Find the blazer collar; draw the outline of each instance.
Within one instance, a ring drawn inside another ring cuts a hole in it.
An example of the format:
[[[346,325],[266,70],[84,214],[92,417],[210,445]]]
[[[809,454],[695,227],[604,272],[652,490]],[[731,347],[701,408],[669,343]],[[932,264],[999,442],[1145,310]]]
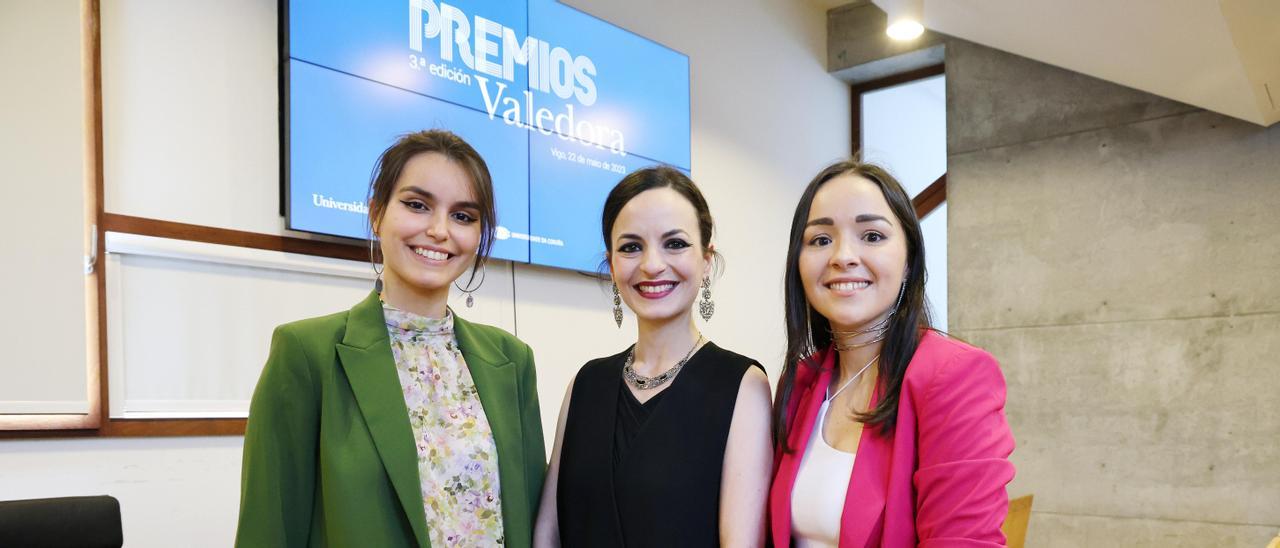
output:
[[[790,546],[792,518],[791,494],[827,388],[834,375],[836,351],[828,349],[808,359],[797,373],[797,398],[791,413],[788,441],[794,452],[779,454],[779,469],[775,479],[775,489],[771,498],[770,516],[775,546]],[[863,428],[858,446],[842,512],[839,546],[843,548],[866,546],[871,535],[880,526],[885,500],[886,462],[889,445],[883,438],[875,434],[872,428]],[[872,397],[872,406],[880,398],[878,386]]]
[[[509,534],[513,534],[512,519],[531,512],[526,506],[528,484],[523,423],[521,417],[526,392],[533,388],[520,386],[519,369],[503,351],[501,341],[495,338],[492,332],[462,319],[454,314],[454,329],[460,350],[471,374],[495,442],[500,485],[503,493],[502,500],[504,526]]]
[[[777,470],[771,491],[769,516],[773,533],[773,545],[778,546],[791,546],[792,502],[792,493],[807,446],[807,440],[816,418],[816,412],[821,404],[821,397],[814,397],[829,384],[833,362],[833,353],[827,352],[799,362],[791,401],[788,407],[788,412],[784,420],[788,421],[788,431],[786,447],[791,448],[791,453],[780,449],[775,459]]]
[[[366,298],[352,308],[349,313],[347,327],[341,344],[345,346],[366,349],[376,344],[387,343],[389,349],[389,337],[383,313],[382,303],[377,292],[371,292]],[[460,348],[468,365],[479,363],[499,368],[512,362],[495,344],[486,344],[475,324],[469,322],[454,314],[454,331]]]
[[[883,530],[883,514],[886,497],[890,455],[892,448],[890,440],[878,434],[875,428],[863,427],[841,517],[840,547],[866,547],[872,535]],[[878,385],[873,393],[870,404],[873,408],[880,398],[881,392]]]
[[[392,353],[380,299],[376,291],[372,293],[349,311],[344,339],[336,347],[340,361],[381,460],[420,546],[430,545],[422,498],[416,447]]]
[[[510,364],[511,360],[507,357],[497,345],[484,341],[482,335],[476,325],[454,314],[454,331],[460,348],[469,366],[483,364],[492,367],[502,367]]]
[[[350,310],[345,335],[336,350],[385,469],[421,547],[429,545],[418,467],[418,455],[391,349],[381,301],[376,291]],[[495,441],[499,471],[499,482],[505,487],[525,484],[524,448],[520,417],[520,393],[516,368],[497,343],[488,339],[480,328],[454,314],[454,332],[461,352],[475,384]],[[504,517],[516,510],[506,508],[510,497],[503,497]]]

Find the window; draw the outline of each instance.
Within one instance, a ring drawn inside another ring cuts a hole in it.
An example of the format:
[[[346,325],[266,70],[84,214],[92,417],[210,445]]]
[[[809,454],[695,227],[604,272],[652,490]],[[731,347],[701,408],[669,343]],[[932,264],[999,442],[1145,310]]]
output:
[[[853,86],[853,115],[854,149],[861,152],[862,160],[883,166],[900,181],[911,196],[920,217],[924,236],[928,274],[926,289],[934,327],[947,330],[947,228],[945,196],[946,174],[946,112],[945,79],[942,64],[924,69]]]

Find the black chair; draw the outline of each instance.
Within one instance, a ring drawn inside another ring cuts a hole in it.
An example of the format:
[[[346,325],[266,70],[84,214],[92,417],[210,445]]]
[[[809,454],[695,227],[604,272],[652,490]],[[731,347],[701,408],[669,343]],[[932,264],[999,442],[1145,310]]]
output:
[[[109,496],[88,496],[8,501],[0,502],[0,546],[19,548],[80,548],[119,547],[123,545],[120,506],[116,498]]]

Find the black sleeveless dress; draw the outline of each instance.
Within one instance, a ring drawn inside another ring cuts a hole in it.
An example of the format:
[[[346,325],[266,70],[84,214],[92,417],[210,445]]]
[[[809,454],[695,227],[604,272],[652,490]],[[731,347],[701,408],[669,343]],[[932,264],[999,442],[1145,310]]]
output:
[[[703,547],[719,546],[719,516],[721,476],[725,447],[741,380],[750,366],[760,367],[756,361],[708,343],[692,356],[669,387],[641,405],[621,379],[626,352],[590,361],[578,373],[574,385],[561,448],[557,501],[561,543],[564,548],[625,546],[631,548],[692,546]]]

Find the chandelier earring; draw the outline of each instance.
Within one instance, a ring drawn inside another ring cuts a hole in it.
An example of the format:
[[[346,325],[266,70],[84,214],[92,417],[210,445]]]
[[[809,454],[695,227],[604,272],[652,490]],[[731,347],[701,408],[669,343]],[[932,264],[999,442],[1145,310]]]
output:
[[[458,285],[457,280],[454,281],[454,286],[467,295],[465,302],[468,308],[473,308],[474,302],[473,293],[483,285],[487,271],[487,267],[483,264],[481,264],[480,280],[474,287],[464,288]],[[475,267],[473,265],[472,274],[472,280],[474,280],[474,271]]]
[[[814,333],[812,325],[812,315],[814,312],[812,306],[806,302],[805,321],[806,319],[806,353],[812,353],[816,351],[816,344],[814,338]]]
[[[621,300],[619,290],[615,282],[612,284],[613,304],[612,313],[613,311],[613,317],[618,328],[620,329],[623,318],[623,312],[621,304]]]
[[[898,297],[891,314],[896,314],[900,307],[905,291],[908,281],[908,277],[909,271],[904,272],[904,278],[902,283],[900,287],[900,291]]]
[[[699,302],[699,312],[704,320],[709,322],[715,310],[714,302],[712,301],[710,288],[711,284],[709,277],[704,277],[701,287],[702,288],[701,299]]]
[[[374,250],[375,239],[371,238],[368,240],[369,244],[369,253],[370,263],[376,277],[374,285],[374,292],[381,294],[383,288],[382,273],[385,268],[380,269],[377,262],[375,261]]]

